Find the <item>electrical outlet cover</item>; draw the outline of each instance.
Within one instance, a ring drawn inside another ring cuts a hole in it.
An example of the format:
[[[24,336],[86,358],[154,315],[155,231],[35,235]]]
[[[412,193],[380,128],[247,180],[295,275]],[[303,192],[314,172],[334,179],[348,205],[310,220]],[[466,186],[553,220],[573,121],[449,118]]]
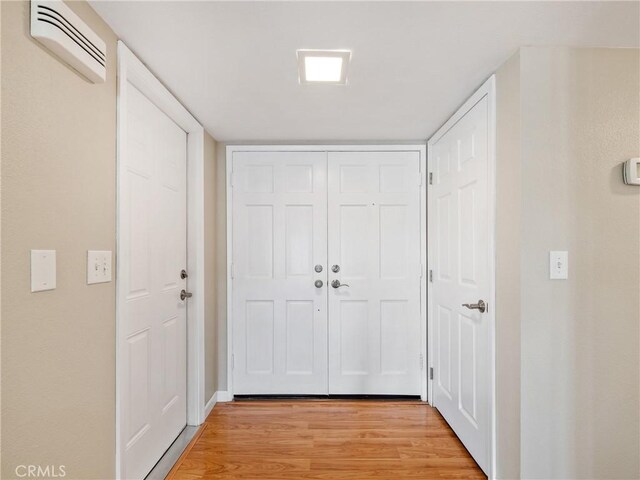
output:
[[[56,250],[31,250],[31,292],[38,292],[56,289]]]

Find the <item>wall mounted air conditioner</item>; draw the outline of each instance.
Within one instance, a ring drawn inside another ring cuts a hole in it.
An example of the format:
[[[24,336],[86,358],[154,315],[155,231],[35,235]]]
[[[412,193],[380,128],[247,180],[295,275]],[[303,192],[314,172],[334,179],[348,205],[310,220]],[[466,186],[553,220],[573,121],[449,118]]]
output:
[[[94,32],[61,0],[31,0],[31,36],[49,49],[61,59],[94,83],[101,83],[105,81],[106,75],[106,43]]]

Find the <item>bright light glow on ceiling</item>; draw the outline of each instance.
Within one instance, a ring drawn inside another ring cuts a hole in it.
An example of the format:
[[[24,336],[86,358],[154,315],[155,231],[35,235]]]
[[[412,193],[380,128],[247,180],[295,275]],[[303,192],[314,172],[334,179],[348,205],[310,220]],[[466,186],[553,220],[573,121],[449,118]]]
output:
[[[352,52],[344,50],[297,50],[298,59],[299,77],[300,84],[315,83],[338,84],[345,84],[346,80],[348,63]]]
[[[315,57],[307,56],[305,59],[305,64],[306,82],[336,82],[340,80],[342,72],[343,60],[341,57]]]

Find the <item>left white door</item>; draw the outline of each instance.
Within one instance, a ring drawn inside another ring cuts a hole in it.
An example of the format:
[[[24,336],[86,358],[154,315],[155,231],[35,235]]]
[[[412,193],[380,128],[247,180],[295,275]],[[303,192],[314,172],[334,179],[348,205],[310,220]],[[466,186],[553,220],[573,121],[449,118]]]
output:
[[[120,169],[119,226],[119,302],[120,409],[121,475],[127,479],[144,478],[186,425],[186,302],[181,300],[180,293],[187,281],[181,278],[181,270],[186,268],[187,253],[186,238],[186,180],[187,134],[133,85],[128,84],[125,104],[123,140],[124,146]]]
[[[233,190],[233,259],[232,264],[233,286],[233,386],[235,394],[327,394],[327,245],[326,152],[258,152],[234,152],[232,160]]]

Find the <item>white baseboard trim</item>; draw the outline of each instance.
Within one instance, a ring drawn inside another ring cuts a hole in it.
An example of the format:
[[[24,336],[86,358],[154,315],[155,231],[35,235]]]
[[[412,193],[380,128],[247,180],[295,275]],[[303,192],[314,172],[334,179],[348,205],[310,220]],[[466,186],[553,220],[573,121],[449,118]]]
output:
[[[204,413],[205,421],[206,419],[213,409],[218,400],[217,397],[218,392],[215,392],[206,404],[205,407],[205,411]]]
[[[217,403],[219,402],[221,403],[230,401],[229,396],[227,391],[216,391],[212,396],[207,402],[205,406],[205,413],[204,411],[205,421]]]
[[[228,391],[218,391],[217,393],[216,391],[217,397],[217,401],[222,403],[223,402],[228,402],[232,400],[232,398],[230,396]]]

